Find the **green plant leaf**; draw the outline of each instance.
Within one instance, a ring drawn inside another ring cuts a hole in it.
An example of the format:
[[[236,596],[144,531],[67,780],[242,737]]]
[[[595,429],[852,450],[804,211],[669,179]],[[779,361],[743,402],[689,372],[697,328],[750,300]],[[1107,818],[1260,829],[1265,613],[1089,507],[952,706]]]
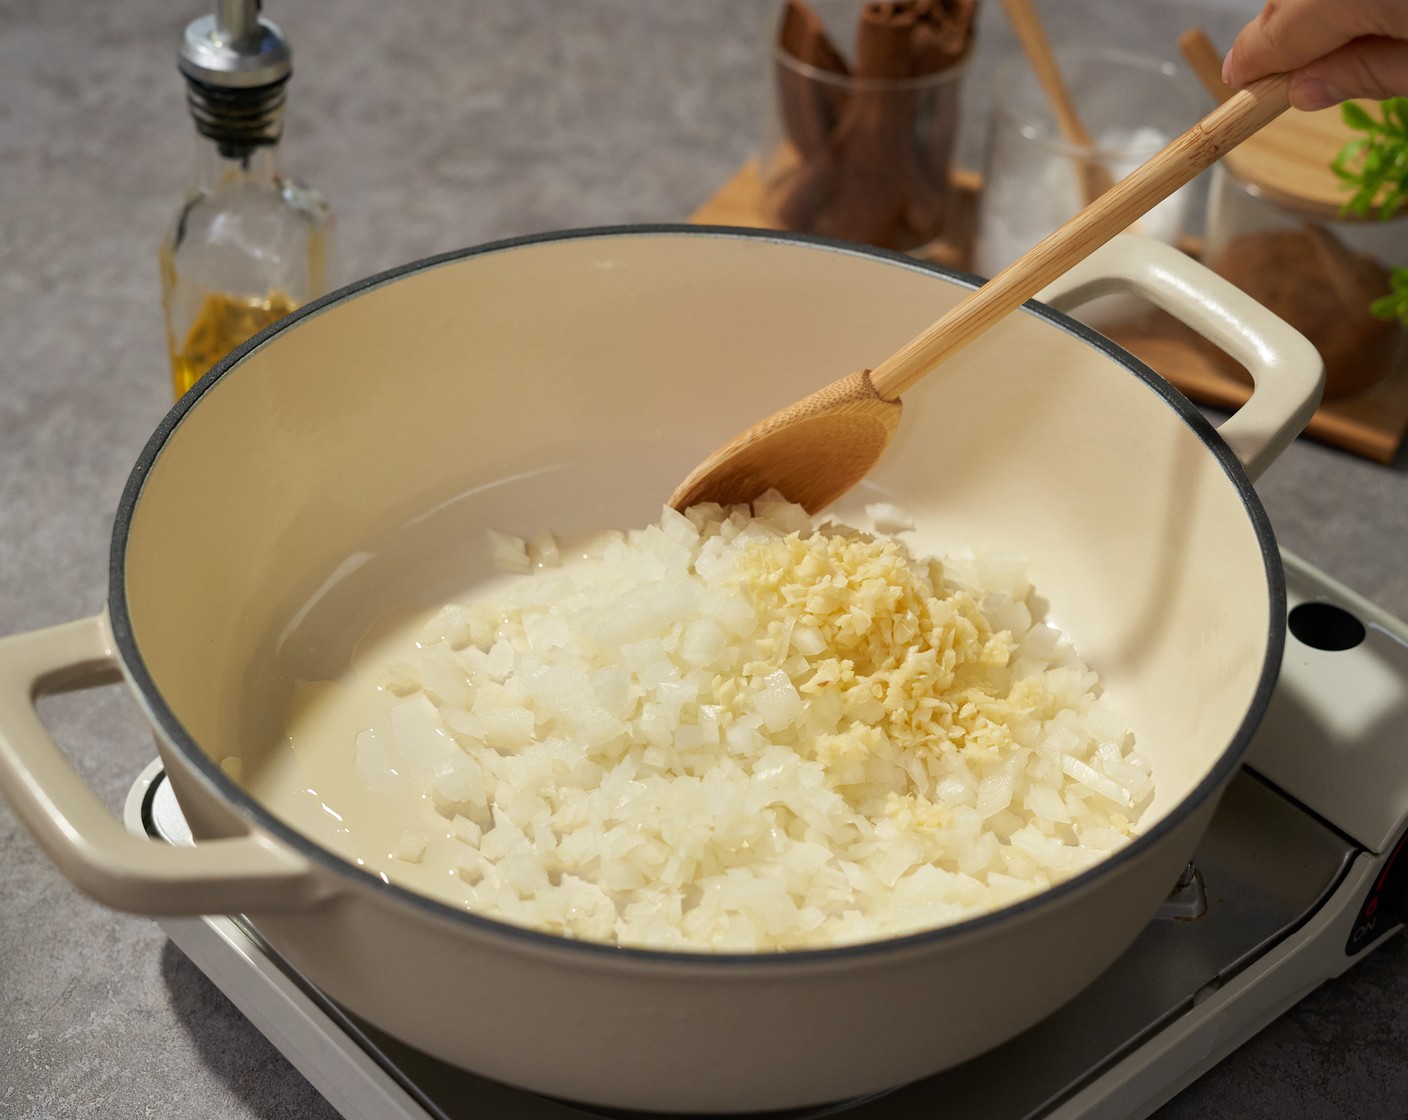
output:
[[[1394,98],[1379,103],[1379,119],[1360,103],[1346,102],[1342,107],[1342,118],[1349,127],[1364,134],[1345,144],[1331,162],[1330,169],[1348,190],[1353,192],[1342,207],[1341,213],[1347,215],[1389,217],[1396,213],[1408,197],[1408,98]]]
[[[1362,105],[1346,101],[1342,107],[1342,119],[1350,128],[1365,134],[1348,141],[1330,162],[1330,169],[1351,194],[1340,210],[1342,215],[1366,216],[1374,212],[1381,221],[1394,217],[1408,200],[1408,98],[1392,98],[1379,103],[1380,118],[1376,118]],[[1374,317],[1408,324],[1408,267],[1396,267],[1389,274],[1389,293],[1370,301],[1369,310]]]
[[[1377,123],[1371,115],[1360,105],[1352,101],[1345,101],[1342,107],[1342,115],[1345,122],[1351,127],[1359,130],[1374,131],[1377,127]]]
[[[1408,326],[1408,268],[1399,267],[1392,270],[1389,278],[1390,292],[1371,301],[1369,305],[1370,314],[1376,318],[1387,320],[1396,320]]]

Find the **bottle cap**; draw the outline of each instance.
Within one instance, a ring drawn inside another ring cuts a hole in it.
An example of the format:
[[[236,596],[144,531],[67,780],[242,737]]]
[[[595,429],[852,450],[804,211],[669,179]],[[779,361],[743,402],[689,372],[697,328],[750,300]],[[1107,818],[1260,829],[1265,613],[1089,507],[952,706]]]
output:
[[[192,21],[184,31],[178,53],[180,69],[189,80],[220,88],[244,88],[264,86],[283,81],[290,75],[292,51],[288,41],[276,25],[260,16],[261,0],[215,0],[214,13]]]
[[[278,27],[260,16],[261,0],[215,0],[214,14],[200,18],[187,25],[178,50],[178,64],[188,84],[188,107],[200,133],[216,142],[225,158],[244,159],[256,148],[277,145],[281,135],[286,83],[291,73],[292,48]]]

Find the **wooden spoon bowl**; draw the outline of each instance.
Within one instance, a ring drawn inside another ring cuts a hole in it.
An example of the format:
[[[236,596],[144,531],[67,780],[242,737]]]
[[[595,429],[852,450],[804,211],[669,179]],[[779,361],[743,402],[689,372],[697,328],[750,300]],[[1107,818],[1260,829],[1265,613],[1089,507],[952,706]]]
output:
[[[852,485],[838,482],[863,478],[880,458],[897,428],[903,408],[899,400],[886,399],[875,390],[868,370],[847,375],[769,417],[718,449],[692,472],[671,497],[670,504],[679,510],[707,500],[726,505],[747,503],[772,488],[811,511],[822,509]],[[826,470],[816,469],[819,449],[828,449]]]

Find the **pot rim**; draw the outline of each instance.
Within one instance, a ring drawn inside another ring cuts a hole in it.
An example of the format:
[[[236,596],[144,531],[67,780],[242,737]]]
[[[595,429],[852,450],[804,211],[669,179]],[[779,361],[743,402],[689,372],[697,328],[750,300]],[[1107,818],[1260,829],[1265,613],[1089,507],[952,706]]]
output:
[[[938,927],[884,939],[829,947],[749,952],[655,949],[573,939],[470,912],[382,879],[320,845],[276,816],[225,774],[191,736],[165,702],[140,653],[126,605],[125,556],[131,521],[149,472],[167,439],[201,396],[252,352],[284,331],[328,307],[404,277],[473,257],[559,241],[647,236],[679,236],[771,241],[886,261],[972,289],[984,283],[981,277],[892,251],[812,235],[742,227],[680,223],[653,223],[571,228],[502,239],[426,257],[354,281],[299,308],[254,335],[208,371],[169,410],[143,448],[127,480],[116,511],[109,561],[108,613],[114,638],[128,677],[156,727],[214,794],[233,804],[251,822],[321,868],[339,875],[350,888],[376,891],[383,900],[412,907],[421,915],[458,924],[521,949],[547,949],[636,962],[742,968],[794,968],[871,958],[976,936],[998,924],[1024,919],[1079,894],[1104,875],[1138,859],[1163,838],[1177,829],[1235,774],[1270,701],[1284,652],[1286,592],[1283,563],[1268,517],[1240,461],[1201,412],[1169,382],[1135,356],[1086,325],[1033,299],[1021,308],[1088,345],[1132,373],[1158,394],[1213,455],[1237,492],[1257,538],[1268,585],[1269,610],[1267,650],[1252,699],[1236,731],[1208,774],[1149,831],[1072,877],[1004,907]]]

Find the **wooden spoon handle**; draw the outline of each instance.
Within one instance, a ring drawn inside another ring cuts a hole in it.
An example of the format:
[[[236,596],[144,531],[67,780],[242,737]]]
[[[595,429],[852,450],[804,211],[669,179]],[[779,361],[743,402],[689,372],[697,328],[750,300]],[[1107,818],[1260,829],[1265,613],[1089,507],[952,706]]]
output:
[[[1003,0],[1003,6],[1024,53],[1051,107],[1063,139],[1073,146],[1089,152],[1094,148],[1094,140],[1081,119],[1061,74],[1053,51],[1032,0]],[[1084,202],[1091,202],[1112,185],[1113,178],[1105,165],[1086,159],[1079,168]]]
[[[964,300],[871,372],[871,381],[878,395],[893,401],[934,368],[1165,199],[1289,107],[1287,75],[1275,75],[1257,81],[1230,98]]]
[[[1201,28],[1191,28],[1183,33],[1177,41],[1180,52],[1192,71],[1216,102],[1224,102],[1232,96],[1235,91],[1221,78],[1222,59],[1206,33]]]

